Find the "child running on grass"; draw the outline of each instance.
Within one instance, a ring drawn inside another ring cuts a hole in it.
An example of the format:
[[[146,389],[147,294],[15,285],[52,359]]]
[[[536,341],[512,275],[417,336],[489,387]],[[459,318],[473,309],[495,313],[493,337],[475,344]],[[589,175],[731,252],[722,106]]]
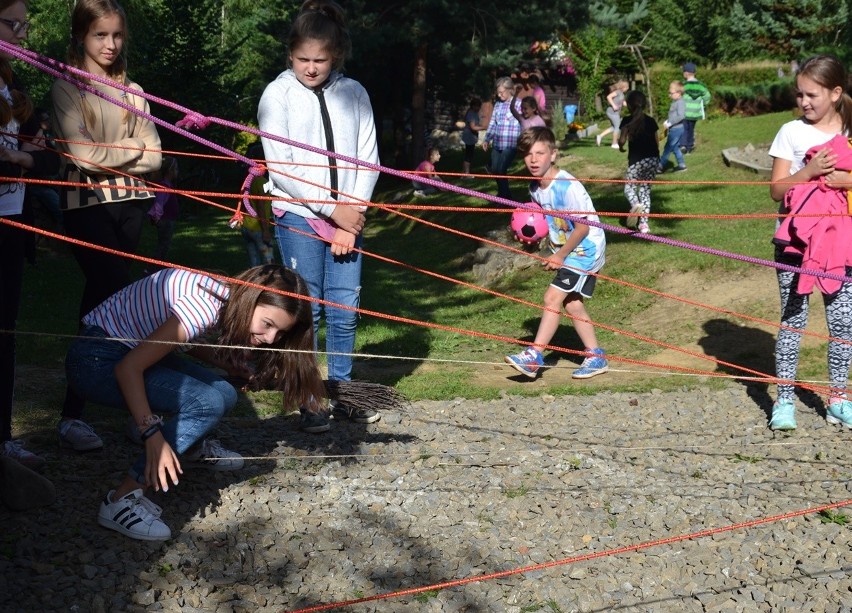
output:
[[[584,344],[587,356],[580,367],[573,372],[573,378],[584,379],[604,373],[609,369],[604,350],[598,344],[595,331],[584,305],[584,299],[592,296],[596,282],[596,274],[605,262],[605,236],[602,228],[576,223],[564,217],[547,216],[551,254],[544,265],[546,269],[558,271],[544,295],[544,309],[534,343],[520,354],[506,356],[505,361],[524,375],[534,379],[543,365],[542,351],[551,341],[559,326],[562,306],[573,319],[576,332]],[[537,127],[524,130],[518,142],[518,150],[523,156],[526,167],[534,178],[530,185],[530,195],[544,210],[571,211],[572,216],[598,221],[591,198],[580,182],[567,172],[559,169],[554,165],[558,155],[554,133],[548,128]]]
[[[656,178],[659,154],[657,134],[658,128],[656,121],[645,113],[646,97],[644,93],[634,90],[628,94],[626,102],[629,114],[622,124],[618,140],[620,148],[628,144],[628,167],[624,192],[630,206],[630,214],[627,218],[627,225],[635,228],[638,218],[638,228],[641,233],[649,233],[648,217],[651,207],[651,182]]]

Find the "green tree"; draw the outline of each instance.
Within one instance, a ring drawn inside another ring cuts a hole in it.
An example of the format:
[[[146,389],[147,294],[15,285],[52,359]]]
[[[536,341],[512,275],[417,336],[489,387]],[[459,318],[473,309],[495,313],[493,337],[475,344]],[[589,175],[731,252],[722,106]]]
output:
[[[491,93],[493,79],[516,68],[534,40],[547,37],[560,22],[586,23],[585,5],[577,0],[560,0],[517,2],[513,0],[481,0],[475,3],[461,3],[454,0],[422,0],[407,2],[353,0],[346,9],[353,17],[353,40],[356,46],[357,74],[371,75],[363,79],[374,98],[378,116],[402,116],[399,108],[383,108],[387,101],[401,103],[390,89],[410,90],[412,152],[415,157],[422,151],[425,104],[428,92],[450,102],[462,101],[472,90]]]
[[[31,26],[26,46],[46,56],[63,61],[66,57],[70,27],[70,12],[73,7],[73,0],[41,0],[37,3],[32,3],[29,8]],[[25,62],[19,62],[14,70],[20,73],[35,104],[46,108],[50,107],[49,92],[54,78]]]
[[[741,35],[749,36],[755,43],[754,53],[764,57],[787,59],[797,57],[805,51],[821,48],[836,48],[841,40],[848,25],[848,12],[845,0],[837,2],[824,2],[820,0],[789,0],[782,2],[771,0],[737,0],[730,15],[725,18],[718,16],[712,20],[713,29],[717,34],[718,41],[717,52],[720,57],[732,61],[746,59],[742,53],[732,53],[725,49],[726,45],[743,46],[736,44],[736,36]]]

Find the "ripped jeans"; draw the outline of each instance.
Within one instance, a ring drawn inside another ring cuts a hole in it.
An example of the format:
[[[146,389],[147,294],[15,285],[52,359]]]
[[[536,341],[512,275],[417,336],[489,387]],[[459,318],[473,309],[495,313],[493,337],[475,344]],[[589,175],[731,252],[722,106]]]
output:
[[[339,305],[357,308],[360,304],[362,254],[353,252],[345,256],[332,256],[330,245],[318,237],[304,218],[294,213],[287,213],[282,217],[276,218],[275,233],[283,264],[302,276],[307,283],[311,296]],[[326,326],[326,345],[325,350],[328,354],[328,379],[346,381],[351,380],[351,373],[358,313],[352,310],[312,303],[315,344],[318,337],[319,322],[324,313]],[[355,244],[355,248],[361,248],[362,240],[360,235]],[[307,234],[307,236],[291,231],[291,227]]]

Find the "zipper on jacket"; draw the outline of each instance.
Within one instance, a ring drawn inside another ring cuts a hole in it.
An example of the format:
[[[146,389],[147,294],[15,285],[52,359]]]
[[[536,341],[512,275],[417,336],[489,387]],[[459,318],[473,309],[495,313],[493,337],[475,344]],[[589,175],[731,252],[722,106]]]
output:
[[[326,139],[326,149],[331,152],[335,152],[333,132],[329,115],[322,89],[315,89],[314,92],[318,98],[320,106],[320,110]],[[328,156],[329,163],[331,196],[333,200],[338,200],[338,179],[336,159],[332,156]]]

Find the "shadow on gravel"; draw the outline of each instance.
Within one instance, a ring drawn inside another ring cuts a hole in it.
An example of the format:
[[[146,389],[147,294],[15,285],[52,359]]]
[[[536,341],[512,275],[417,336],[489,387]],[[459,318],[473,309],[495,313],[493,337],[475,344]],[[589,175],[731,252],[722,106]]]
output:
[[[0,611],[51,610],[60,593],[66,607],[82,611],[139,610],[158,601],[160,590],[180,594],[191,604],[191,589],[221,590],[227,601],[242,602],[236,594],[245,586],[259,585],[251,559],[255,548],[263,548],[252,535],[268,529],[282,516],[292,522],[280,539],[322,536],[325,529],[302,525],[299,498],[314,489],[313,481],[328,462],[357,466],[369,446],[381,453],[384,444],[416,442],[417,437],[405,433],[379,432],[374,426],[332,421],[331,431],[320,435],[298,431],[299,413],[262,418],[254,400],[241,395],[241,410],[225,418],[211,435],[246,458],[244,469],[236,472],[219,472],[184,463],[180,484],[166,492],[148,496],[163,508],[163,518],[172,531],[173,539],[163,543],[134,541],[97,525],[97,511],[104,494],[119,481],[142,448],[125,439],[126,418],[121,412],[93,405],[86,412],[104,442],[104,450],[82,454],[57,449],[52,416],[47,427],[31,431],[28,438],[39,442],[35,447],[48,461],[43,473],[56,485],[57,499],[53,505],[19,514],[8,511],[0,504]],[[298,579],[298,569],[288,564],[282,575],[264,578],[272,584]],[[257,603],[244,604],[243,611],[257,608]],[[262,484],[281,482],[273,491]],[[202,520],[216,515],[216,524]]]
[[[774,364],[775,336],[763,330],[740,325],[724,319],[711,319],[702,324],[705,335],[698,342],[705,354],[719,360],[770,376],[774,376],[775,368]],[[768,384],[745,379],[735,380],[745,386],[749,396],[766,414],[768,419],[771,415],[773,400],[768,391]],[[738,377],[758,376],[734,367],[718,364],[716,371]]]
[[[775,374],[774,356],[776,339],[774,335],[760,329],[743,326],[724,319],[712,319],[704,323],[703,328],[706,334],[698,343],[709,356],[771,376]],[[768,391],[769,384],[759,382],[737,379],[737,381],[746,387],[749,396],[766,414],[768,420],[771,416],[773,400]],[[796,388],[796,395],[802,403],[824,417],[826,412],[825,404],[818,394],[806,389]],[[717,371],[736,376],[751,376],[747,372],[727,366],[719,365]]]

